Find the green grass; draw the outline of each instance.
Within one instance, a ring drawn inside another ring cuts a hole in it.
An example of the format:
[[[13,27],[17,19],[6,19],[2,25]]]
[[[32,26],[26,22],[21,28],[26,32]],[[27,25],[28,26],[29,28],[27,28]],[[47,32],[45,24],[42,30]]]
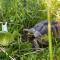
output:
[[[46,48],[41,48],[40,50],[34,51],[33,52],[31,43],[27,42],[20,42],[20,46],[19,46],[18,41],[17,39],[16,41],[9,45],[10,46],[0,47],[1,48],[2,48],[1,52],[0,53],[1,53],[0,56],[1,57],[3,57],[0,59],[4,60],[8,59],[7,60],[11,59],[11,57],[14,58],[16,58],[17,60],[21,60],[19,59],[24,60],[50,60],[49,57],[50,59],[49,54],[49,48],[48,47]],[[52,47],[53,51],[53,60],[55,59],[58,60],[60,59],[60,53],[59,55],[60,49],[59,45],[60,47],[60,43],[55,43],[57,44]],[[19,48],[20,47],[20,50]],[[5,49],[3,49],[3,48],[4,48]],[[9,56],[10,56],[10,57],[9,57]]]
[[[23,38],[22,37],[23,33],[23,29],[26,28],[30,28],[35,25],[35,24],[39,22],[47,19],[47,12],[49,11],[41,11],[43,10],[47,10],[47,1],[43,0],[0,0],[0,21],[4,22],[7,21],[8,23],[8,31],[10,32],[6,33],[0,33],[0,46],[1,44],[0,48],[1,52],[0,50],[0,60],[14,60],[12,59],[16,58],[16,60],[50,60],[49,57],[50,59],[49,54],[49,52],[51,52],[53,50],[52,54],[50,54],[51,55],[51,59],[53,58],[53,60],[60,60],[60,43],[57,42],[57,41],[52,45],[54,45],[51,49],[52,44],[51,39],[52,38],[50,34],[52,33],[49,31],[49,45],[48,47],[44,49],[44,48],[38,51],[33,51],[32,48],[32,44],[29,42],[23,42]],[[60,7],[60,2],[58,2],[55,0],[52,1],[53,6],[51,6],[51,11],[52,9],[51,13],[51,17],[49,18],[54,19],[57,17],[54,15]],[[46,37],[42,36],[42,39],[48,40],[48,37]],[[1,23],[0,25],[0,31],[1,29]],[[14,32],[14,31],[18,31],[19,32]],[[49,47],[51,48],[48,48]],[[52,55],[53,53],[53,56]]]

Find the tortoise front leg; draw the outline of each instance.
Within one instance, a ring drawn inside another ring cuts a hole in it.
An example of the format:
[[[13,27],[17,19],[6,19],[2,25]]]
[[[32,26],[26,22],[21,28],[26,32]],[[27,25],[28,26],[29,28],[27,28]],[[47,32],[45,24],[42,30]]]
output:
[[[35,38],[32,42],[33,51],[34,50],[38,50],[39,46],[38,41],[37,43],[38,38]]]

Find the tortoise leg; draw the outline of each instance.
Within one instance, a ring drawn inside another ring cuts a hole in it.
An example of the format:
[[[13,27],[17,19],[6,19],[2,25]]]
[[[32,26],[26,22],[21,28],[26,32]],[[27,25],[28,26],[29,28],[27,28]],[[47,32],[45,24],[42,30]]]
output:
[[[35,38],[32,42],[33,51],[34,50],[38,50],[39,46],[38,41],[37,43],[38,38]]]

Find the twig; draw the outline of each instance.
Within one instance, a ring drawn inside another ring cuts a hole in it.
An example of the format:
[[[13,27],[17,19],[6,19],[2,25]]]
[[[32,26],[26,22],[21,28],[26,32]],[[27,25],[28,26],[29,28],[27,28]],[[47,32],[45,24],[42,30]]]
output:
[[[16,58],[12,58],[5,50],[3,47],[0,47],[0,51],[1,51],[7,55],[7,57],[8,55],[11,60],[16,60]]]

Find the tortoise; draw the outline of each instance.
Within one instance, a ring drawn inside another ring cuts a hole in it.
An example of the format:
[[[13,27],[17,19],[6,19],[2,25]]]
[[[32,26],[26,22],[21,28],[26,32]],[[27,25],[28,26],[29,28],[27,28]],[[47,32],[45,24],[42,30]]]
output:
[[[26,33],[29,38],[33,38],[29,40],[32,42],[32,46],[33,46],[33,48],[36,48],[36,49],[42,46],[44,47],[47,47],[48,46],[48,41],[43,39],[44,36],[48,35],[48,20],[45,20],[38,23],[36,25],[29,29],[25,29],[23,31],[28,33]],[[60,23],[55,20],[51,20],[51,31],[52,31],[53,41],[56,40],[54,39],[56,37],[57,38],[58,37],[59,38],[59,35],[60,35],[59,33]],[[43,37],[42,36],[43,36]],[[42,38],[41,37],[42,37]],[[48,37],[47,38],[48,38]]]

